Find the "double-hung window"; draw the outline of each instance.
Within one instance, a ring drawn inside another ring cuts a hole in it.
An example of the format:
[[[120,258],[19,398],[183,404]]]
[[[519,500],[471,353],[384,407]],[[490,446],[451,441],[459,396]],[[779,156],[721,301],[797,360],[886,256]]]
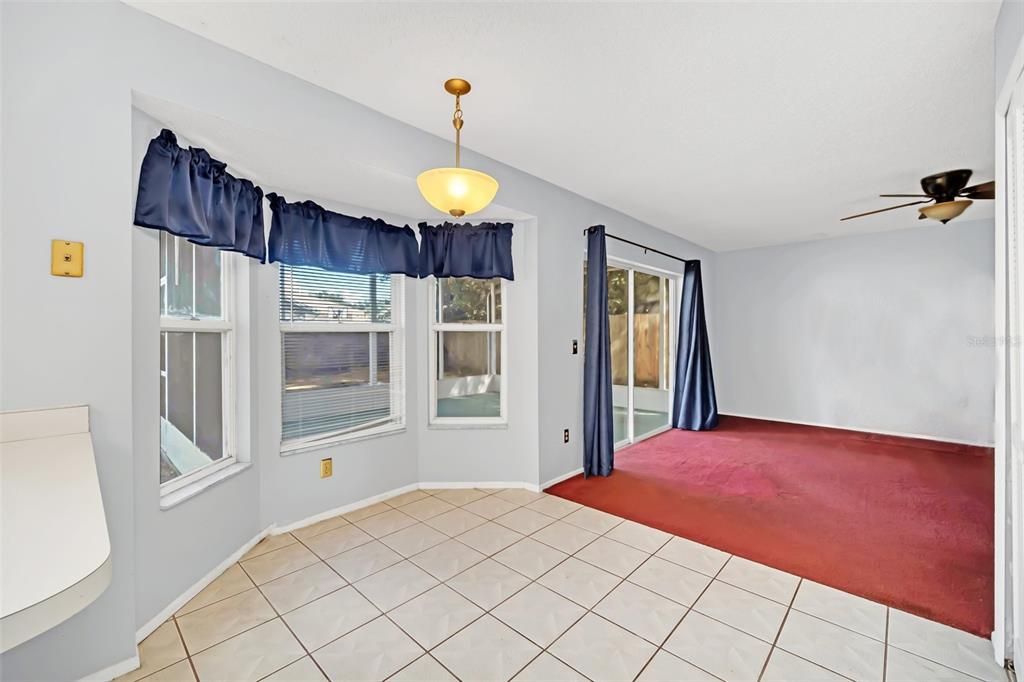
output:
[[[469,425],[504,424],[507,420],[507,393],[502,374],[506,364],[505,279],[436,278],[431,287],[431,335],[430,422],[434,424]]]
[[[207,247],[197,246],[185,239],[160,232],[160,482],[162,492],[171,492],[199,478],[235,462],[231,408],[232,358],[234,353],[233,292],[233,274],[238,256]]]
[[[281,265],[279,272],[279,296],[283,378],[282,409],[282,451],[312,447],[346,439],[404,429],[405,417],[402,293],[404,280],[401,275],[336,273],[306,266]]]

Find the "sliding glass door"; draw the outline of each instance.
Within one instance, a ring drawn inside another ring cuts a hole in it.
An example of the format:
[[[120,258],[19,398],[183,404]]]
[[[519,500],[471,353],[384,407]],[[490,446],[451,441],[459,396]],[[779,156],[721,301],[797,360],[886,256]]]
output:
[[[669,310],[670,280],[666,277],[632,269],[632,323],[631,356],[633,363],[631,390],[632,442],[663,430],[668,426],[671,397],[669,383],[670,341]]]
[[[608,314],[611,345],[612,387],[614,418],[614,438],[618,448],[663,431],[668,427],[671,396],[671,379],[674,279],[670,276],[640,269],[625,263],[610,263],[607,270],[608,284]]]
[[[630,295],[629,290],[630,274],[628,269],[610,266],[607,270],[608,276],[608,310],[611,354],[613,407],[614,413],[614,439],[617,444],[629,440],[629,391],[631,367],[628,324]]]

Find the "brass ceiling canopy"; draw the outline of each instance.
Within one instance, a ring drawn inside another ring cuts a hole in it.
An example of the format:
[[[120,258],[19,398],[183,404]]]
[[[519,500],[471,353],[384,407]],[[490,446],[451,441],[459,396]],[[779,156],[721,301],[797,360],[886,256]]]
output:
[[[447,92],[457,97],[468,94],[471,90],[471,84],[466,80],[459,78],[451,78],[445,82],[444,87]]]

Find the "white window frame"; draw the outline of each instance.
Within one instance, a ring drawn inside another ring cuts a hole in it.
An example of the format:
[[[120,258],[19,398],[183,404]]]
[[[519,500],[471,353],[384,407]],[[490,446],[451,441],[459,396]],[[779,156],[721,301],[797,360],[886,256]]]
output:
[[[279,421],[283,425],[284,359],[283,339],[285,333],[369,333],[371,381],[375,379],[377,370],[376,337],[372,332],[390,333],[392,341],[389,357],[400,359],[398,372],[393,366],[390,370],[390,389],[391,413],[399,415],[397,421],[388,418],[386,423],[373,427],[360,425],[341,431],[288,440],[281,440],[280,451],[282,455],[392,434],[406,430],[407,415],[405,391],[406,371],[404,301],[406,283],[403,274],[391,274],[391,322],[280,322],[280,310],[278,316],[282,347],[279,355],[281,366],[281,392],[282,400]],[[277,271],[278,292],[277,301],[280,306],[280,264]]]
[[[234,406],[236,341],[235,324],[238,314],[235,280],[245,268],[238,263],[240,257],[233,253],[220,251],[221,306],[222,318],[202,318],[195,316],[191,318],[163,315],[160,319],[160,333],[169,332],[216,332],[221,334],[222,437],[224,457],[160,485],[160,494],[165,496],[183,489],[238,463],[236,444],[236,418]],[[193,246],[193,272],[195,272],[195,249],[209,247]],[[193,282],[193,310],[195,310],[195,299],[197,287]],[[166,380],[166,361],[164,370],[159,371]],[[181,237],[173,237],[176,248]],[[170,381],[164,381],[165,392]],[[165,395],[165,406],[170,403]],[[165,295],[169,288],[164,287]]]
[[[500,427],[508,425],[508,396],[509,392],[508,377],[510,376],[508,368],[508,289],[507,280],[499,277],[502,306],[502,318],[500,323],[444,323],[439,321],[438,300],[439,279],[433,277],[429,289],[429,358],[428,375],[429,399],[428,426],[461,428]],[[438,417],[437,412],[437,393],[438,369],[443,359],[439,355],[438,333],[462,331],[469,332],[500,332],[501,341],[497,350],[492,348],[491,366],[496,364],[501,367],[500,402],[500,413],[498,417]],[[500,359],[493,355],[495,350],[500,354]]]

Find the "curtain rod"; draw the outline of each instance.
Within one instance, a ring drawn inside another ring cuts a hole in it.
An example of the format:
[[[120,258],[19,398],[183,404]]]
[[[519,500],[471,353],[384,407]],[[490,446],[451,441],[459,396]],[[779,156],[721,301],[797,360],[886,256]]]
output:
[[[605,232],[605,236],[609,238],[641,248],[646,252],[652,252],[681,262],[686,263],[694,262],[699,263],[699,259],[685,259],[645,245]],[[586,228],[582,234],[586,234],[594,228]]]

